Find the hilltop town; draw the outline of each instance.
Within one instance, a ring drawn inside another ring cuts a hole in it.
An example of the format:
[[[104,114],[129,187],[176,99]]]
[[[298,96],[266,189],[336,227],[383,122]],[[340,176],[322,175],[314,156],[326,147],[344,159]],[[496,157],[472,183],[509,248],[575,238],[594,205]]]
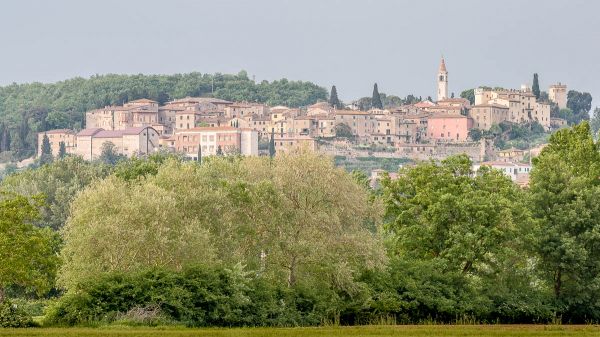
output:
[[[526,182],[530,166],[526,158],[531,156],[531,150],[511,148],[500,151],[488,137],[478,136],[503,123],[518,125],[536,125],[546,131],[565,126],[566,120],[551,117],[551,104],[564,109],[567,103],[567,86],[559,83],[549,87],[547,100],[537,99],[530,86],[524,84],[518,89],[511,89],[479,87],[473,91],[473,101],[449,94],[449,77],[445,62],[442,57],[436,78],[437,100],[424,100],[388,109],[378,106],[362,112],[355,103],[341,107],[329,102],[319,102],[305,107],[295,108],[246,102],[235,102],[209,97],[189,97],[169,101],[163,105],[151,99],[137,99],[118,106],[108,106],[86,112],[84,130],[56,129],[38,133],[38,155],[42,153],[43,143],[46,137],[54,156],[58,155],[63,146],[66,153],[78,155],[87,160],[97,159],[109,142],[115,152],[126,156],[151,154],[157,151],[177,152],[192,160],[197,160],[203,156],[237,154],[253,156],[287,152],[300,147],[323,152],[334,156],[357,157],[404,158],[411,160],[442,159],[455,154],[465,153],[476,163],[489,165],[507,172],[513,180]]]

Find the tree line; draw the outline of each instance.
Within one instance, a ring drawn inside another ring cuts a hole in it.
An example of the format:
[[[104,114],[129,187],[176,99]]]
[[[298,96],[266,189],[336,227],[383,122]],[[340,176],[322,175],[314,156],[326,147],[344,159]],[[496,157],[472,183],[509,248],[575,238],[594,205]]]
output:
[[[96,75],[87,79],[76,78],[49,84],[38,83],[16,84],[0,87],[0,162],[26,158],[35,153],[37,133],[52,129],[68,128],[79,129],[85,127],[85,111],[110,105],[119,105],[135,99],[148,98],[163,104],[171,100],[188,96],[213,97],[234,101],[258,102],[273,105],[286,105],[292,107],[305,106],[327,98],[327,90],[312,83],[283,79],[270,82],[264,81],[257,83],[250,79],[244,70],[235,75],[227,74],[203,74],[195,72],[186,74],[166,75]]]
[[[323,155],[303,151],[271,157],[209,157],[200,162],[185,162],[179,157],[156,154],[148,158],[121,159],[116,165],[87,162],[72,156],[8,176],[0,183],[0,255],[5,262],[0,265],[0,295],[6,303],[15,298],[58,298],[46,311],[45,324],[70,325],[135,321],[139,324],[172,323],[193,326],[283,326],[329,324],[365,324],[380,321],[402,323],[471,321],[513,323],[583,323],[600,321],[600,206],[600,143],[594,141],[588,123],[555,132],[539,156],[534,159],[529,188],[520,188],[501,172],[484,167],[473,173],[471,161],[462,154],[439,162],[427,161],[400,169],[397,180],[386,177],[373,189],[364,173],[347,173]]]

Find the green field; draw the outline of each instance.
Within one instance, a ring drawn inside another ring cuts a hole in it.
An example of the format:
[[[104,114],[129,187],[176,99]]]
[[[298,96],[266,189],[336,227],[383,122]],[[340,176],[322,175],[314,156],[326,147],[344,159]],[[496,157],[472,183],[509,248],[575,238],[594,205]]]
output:
[[[184,337],[191,336],[240,337],[300,336],[304,337],[315,336],[600,336],[600,325],[581,325],[577,326],[557,325],[474,325],[463,326],[451,325],[423,325],[421,326],[379,326],[316,328],[250,328],[214,329],[140,328],[64,328],[60,329],[52,328],[45,329],[41,328],[33,329],[0,329],[0,336],[103,336],[118,337],[133,336],[150,337],[165,336]]]

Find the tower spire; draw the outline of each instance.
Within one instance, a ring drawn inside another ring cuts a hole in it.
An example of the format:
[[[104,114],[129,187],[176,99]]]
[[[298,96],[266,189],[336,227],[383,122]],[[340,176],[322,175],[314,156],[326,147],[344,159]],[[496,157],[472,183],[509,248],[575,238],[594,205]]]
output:
[[[445,61],[443,55],[442,55],[438,73],[437,80],[437,99],[438,101],[443,100],[448,98],[448,73],[446,68]]]

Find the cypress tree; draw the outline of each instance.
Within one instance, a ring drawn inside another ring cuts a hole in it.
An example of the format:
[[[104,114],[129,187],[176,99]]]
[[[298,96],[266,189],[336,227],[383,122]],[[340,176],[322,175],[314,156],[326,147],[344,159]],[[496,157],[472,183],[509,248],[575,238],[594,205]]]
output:
[[[532,92],[536,98],[537,99],[541,98],[540,97],[540,91],[538,78],[538,74],[536,73],[534,73],[533,77]]]
[[[10,146],[9,133],[7,128],[6,125],[2,124],[0,128],[0,152],[8,151],[10,150]]]
[[[272,129],[271,136],[269,144],[269,154],[270,158],[273,158],[275,155],[276,154],[274,136],[274,129]]]
[[[47,134],[44,134],[42,142],[41,152],[40,159],[40,164],[44,164],[49,163],[51,162],[53,158],[52,155],[52,151],[50,143]]]
[[[383,109],[383,105],[381,99],[378,89],[378,86],[376,82],[374,85],[372,99],[372,107],[375,108],[379,109]]]
[[[59,143],[59,147],[58,158],[62,159],[63,158],[66,156],[66,146],[63,140]]]
[[[202,160],[202,156],[201,143],[199,143],[198,147],[198,151],[197,162],[201,164]]]
[[[329,104],[337,109],[339,109],[341,108],[341,104],[338,97],[337,90],[335,85],[333,85],[331,89],[330,95]]]

